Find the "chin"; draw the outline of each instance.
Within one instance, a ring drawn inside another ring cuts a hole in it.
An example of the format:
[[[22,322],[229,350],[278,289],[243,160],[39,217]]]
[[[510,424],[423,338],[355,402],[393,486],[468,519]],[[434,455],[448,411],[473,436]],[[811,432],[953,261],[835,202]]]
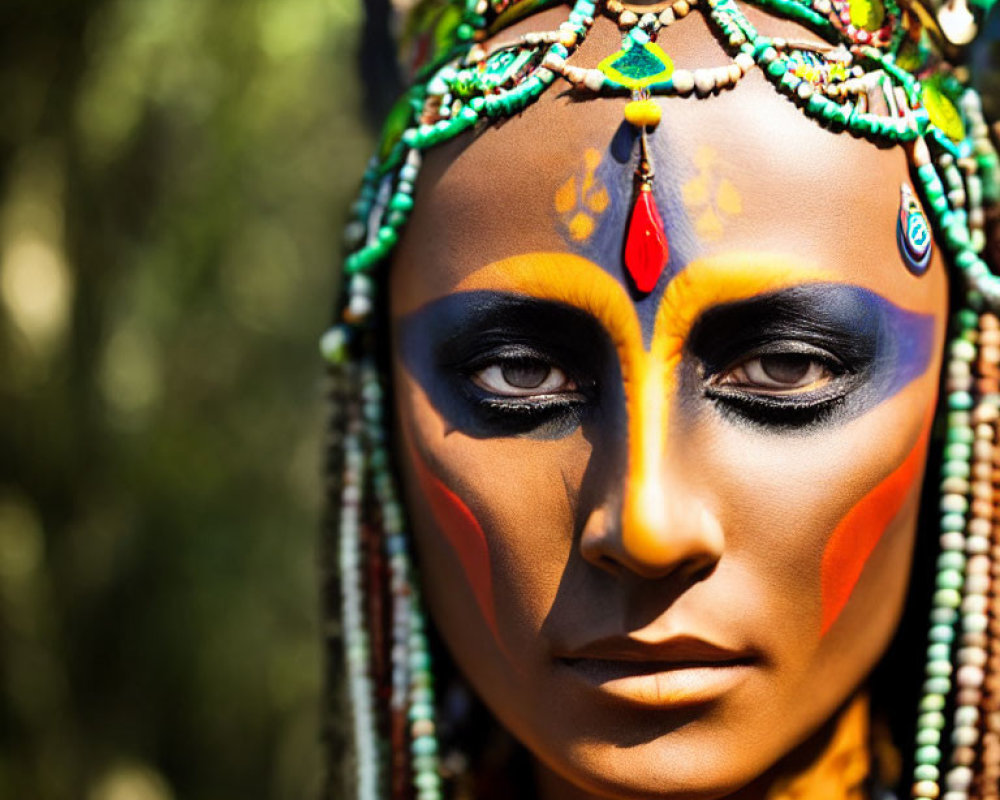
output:
[[[763,697],[727,697],[714,702],[666,710],[636,709],[610,703],[604,706],[565,702],[561,715],[551,708],[544,718],[534,717],[532,730],[514,729],[514,735],[563,783],[607,800],[709,800],[756,796],[755,787],[763,787],[775,767],[803,745],[810,752],[839,737],[838,710],[822,703],[796,702],[782,704],[774,694],[765,692]]]
[[[751,752],[745,740],[742,745],[723,746],[718,735],[712,740],[698,736],[690,736],[681,731],[674,731],[654,741],[623,748],[613,743],[583,743],[570,750],[564,763],[549,765],[564,781],[607,800],[714,800],[731,795],[751,783],[766,769],[771,760],[762,754]]]

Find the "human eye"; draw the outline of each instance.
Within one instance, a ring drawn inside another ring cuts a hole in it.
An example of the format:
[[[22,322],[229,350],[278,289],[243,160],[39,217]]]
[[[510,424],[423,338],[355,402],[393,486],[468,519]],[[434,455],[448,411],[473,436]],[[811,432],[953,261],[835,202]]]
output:
[[[470,380],[482,390],[497,397],[526,399],[576,393],[578,389],[577,383],[560,367],[542,358],[521,356],[501,358],[481,366],[470,375]]]
[[[484,435],[497,436],[532,435],[548,438],[560,438],[579,426],[595,403],[596,382],[589,371],[570,359],[566,360],[540,346],[520,343],[494,344],[461,365],[456,365],[453,372],[459,383],[459,392],[473,416],[476,426]]]
[[[821,283],[796,287],[710,308],[699,317],[686,342],[686,350],[696,368],[701,392],[728,420],[776,429],[792,429],[844,419],[866,407],[894,384],[900,346],[897,322],[880,296],[851,285]]]
[[[534,418],[579,408],[589,402],[593,381],[564,365],[556,356],[541,349],[523,344],[497,345],[480,353],[458,368],[467,386],[466,393],[473,402],[494,416],[529,417]]]
[[[750,421],[780,427],[796,427],[820,421],[845,399],[858,385],[862,372],[829,350],[801,341],[781,341],[772,343],[739,356],[723,367],[706,376],[705,391],[707,396]]]
[[[717,388],[727,387],[772,396],[801,396],[822,390],[843,375],[846,370],[845,366],[829,352],[793,342],[775,344],[767,351],[750,355],[713,376],[709,384]]]
[[[600,408],[601,388],[613,380],[616,362],[613,345],[598,321],[589,313],[569,305],[507,292],[481,290],[448,294],[400,320],[397,335],[398,346],[404,365],[421,385],[432,404],[453,429],[479,438],[528,437],[540,439],[561,439],[594,419]]]

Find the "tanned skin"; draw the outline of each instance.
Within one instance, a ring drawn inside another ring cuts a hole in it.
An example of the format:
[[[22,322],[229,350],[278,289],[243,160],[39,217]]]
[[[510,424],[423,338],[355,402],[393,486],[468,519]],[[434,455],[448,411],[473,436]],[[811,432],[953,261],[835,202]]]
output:
[[[734,89],[709,98],[659,98],[664,120],[650,137],[656,171],[654,190],[671,246],[670,263],[653,293],[635,293],[620,259],[633,191],[635,136],[621,124],[625,98],[582,99],[555,88],[517,117],[429,153],[417,188],[416,208],[396,254],[390,281],[398,455],[427,598],[434,622],[476,693],[539,761],[543,800],[763,798],[822,755],[821,744],[882,655],[899,621],[906,589],[947,314],[947,278],[939,253],[920,278],[905,269],[895,238],[901,184],[911,181],[904,153],[826,130],[805,116],[754,70]],[[658,43],[683,67],[723,65],[728,59],[696,13],[663,31]],[[590,67],[621,46],[617,26],[599,19],[574,62]],[[809,33],[750,10],[761,30],[805,37]],[[549,27],[558,15],[548,11],[501,35]]]

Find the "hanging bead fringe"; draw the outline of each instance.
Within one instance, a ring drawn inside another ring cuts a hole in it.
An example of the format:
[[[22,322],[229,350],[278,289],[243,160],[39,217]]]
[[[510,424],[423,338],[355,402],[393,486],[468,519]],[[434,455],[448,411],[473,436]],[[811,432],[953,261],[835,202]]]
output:
[[[361,369],[361,393],[364,423],[364,442],[371,471],[370,477],[382,527],[389,577],[388,586],[392,625],[390,660],[391,666],[391,684],[389,688],[388,721],[390,752],[386,765],[393,799],[409,799],[411,786],[416,800],[442,800],[442,786],[439,765],[432,664],[427,640],[425,619],[417,587],[404,524],[404,516],[390,468],[383,417],[383,392],[376,367],[372,360],[365,360]]]
[[[361,534],[365,461],[362,445],[362,423],[357,401],[349,401],[344,442],[344,461],[339,532],[339,545],[345,661],[353,733],[357,796],[358,800],[379,800],[381,796],[379,774],[379,739],[377,723],[375,689],[369,670],[370,659],[368,629],[365,612],[363,572],[361,554]]]
[[[997,473],[1000,359],[1000,325],[992,314],[977,315],[967,310],[957,315],[958,332],[950,344],[946,388],[948,430],[942,469],[941,535],[923,693],[918,724],[912,797],[930,800],[981,800],[995,797],[996,773],[997,741],[989,736],[988,703],[992,702],[994,681],[989,679],[991,640],[991,604],[995,605]],[[950,699],[953,707],[950,735],[945,715]],[[947,768],[941,781],[943,753],[948,751]]]
[[[984,649],[985,660],[983,690],[980,706],[980,724],[982,735],[981,772],[977,789],[982,800],[1000,800],[1000,524],[1000,440],[995,439],[992,450],[990,479],[993,490],[989,542],[988,608],[987,645]],[[1000,320],[992,314],[984,314],[981,320],[980,337],[980,391],[989,401],[994,409],[1000,408]]]

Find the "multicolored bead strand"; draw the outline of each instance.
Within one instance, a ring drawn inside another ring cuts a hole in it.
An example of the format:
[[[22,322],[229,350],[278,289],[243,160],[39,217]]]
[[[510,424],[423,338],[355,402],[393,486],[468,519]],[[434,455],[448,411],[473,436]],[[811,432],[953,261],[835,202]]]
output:
[[[989,573],[988,544],[992,528],[992,461],[995,433],[996,408],[981,397],[970,414],[974,438],[970,490],[971,502],[965,540],[966,567],[960,611],[961,615],[960,635],[956,657],[955,683],[957,688],[952,735],[950,765],[946,776],[944,797],[948,800],[967,800],[974,778],[974,768],[979,742],[979,711],[985,654],[981,646],[986,625],[984,613],[986,600],[983,577]],[[981,362],[981,350],[976,359]]]
[[[414,767],[414,786],[416,790],[416,800],[441,800],[442,794],[439,758],[439,748],[434,720],[435,704],[435,691],[432,667],[426,632],[426,623],[419,597],[415,595],[411,607],[410,630],[410,658],[409,665],[411,670],[409,715],[411,739],[411,750]]]
[[[383,602],[388,603],[391,628],[386,654],[389,661],[388,710],[388,718],[384,723],[387,730],[389,750],[387,769],[391,798],[406,798],[409,784],[409,761],[406,750],[406,709],[408,697],[408,622],[410,594],[409,587],[410,580],[401,510],[394,496],[382,420],[383,395],[377,370],[368,358],[361,364],[361,386],[362,414],[365,425],[365,449],[368,456],[369,480],[377,505],[378,519],[370,522],[380,527],[384,559],[388,567],[387,583],[383,580],[380,588],[383,592],[388,588],[389,597]]]
[[[677,20],[687,16],[693,6],[697,5],[698,0],[677,0],[664,9],[656,11],[636,12],[616,0],[606,0],[605,9],[609,16],[617,17],[617,22],[620,28],[627,30],[637,26],[651,33],[659,30],[672,24]]]
[[[995,440],[991,459],[992,503],[992,522],[989,541],[988,624],[984,657],[984,676],[982,697],[980,705],[980,723],[982,734],[980,761],[981,766],[978,786],[974,787],[980,800],[998,800],[1000,796],[1000,528],[998,524],[1000,502],[1000,441]],[[980,325],[980,391],[996,409],[1000,409],[1000,320],[993,314],[982,314]]]
[[[383,393],[378,372],[373,361],[369,359],[362,363],[361,389],[367,448],[372,474],[372,482],[385,532],[385,545],[389,564],[392,617],[390,726],[394,748],[390,761],[395,793],[402,798],[409,796],[400,779],[412,764],[412,785],[417,800],[442,800],[436,731],[433,674],[424,619],[415,582],[403,520],[403,514],[389,466],[383,418]],[[409,753],[399,749],[399,729],[408,725]]]
[[[996,318],[990,314],[978,317],[979,331],[975,330],[976,314],[968,309],[958,315],[959,333],[951,344],[946,386],[949,420],[942,484],[942,534],[926,672],[927,676],[918,727],[913,797],[958,800],[981,797],[982,774],[977,781],[976,768],[980,753],[981,712],[988,642],[988,593],[991,583],[995,496],[993,484],[997,421],[1000,417],[994,385],[997,371]],[[954,720],[950,743],[941,742],[946,723],[943,714],[952,690],[952,674],[956,686]],[[939,783],[943,744],[950,744],[949,766],[942,787]],[[960,609],[961,617],[959,648],[953,655],[952,648]]]
[[[945,709],[952,686],[952,647],[961,599],[960,589],[964,582],[966,518],[969,506],[967,480],[961,476],[969,474],[974,434],[970,422],[968,397],[972,384],[971,365],[975,359],[975,347],[970,337],[974,330],[974,315],[960,313],[956,319],[957,333],[950,343],[947,368],[946,399],[948,410],[948,432],[941,475],[940,528],[940,552],[937,563],[936,588],[932,604],[923,696],[919,704],[912,797],[934,800],[940,796],[941,740],[946,727]]]

